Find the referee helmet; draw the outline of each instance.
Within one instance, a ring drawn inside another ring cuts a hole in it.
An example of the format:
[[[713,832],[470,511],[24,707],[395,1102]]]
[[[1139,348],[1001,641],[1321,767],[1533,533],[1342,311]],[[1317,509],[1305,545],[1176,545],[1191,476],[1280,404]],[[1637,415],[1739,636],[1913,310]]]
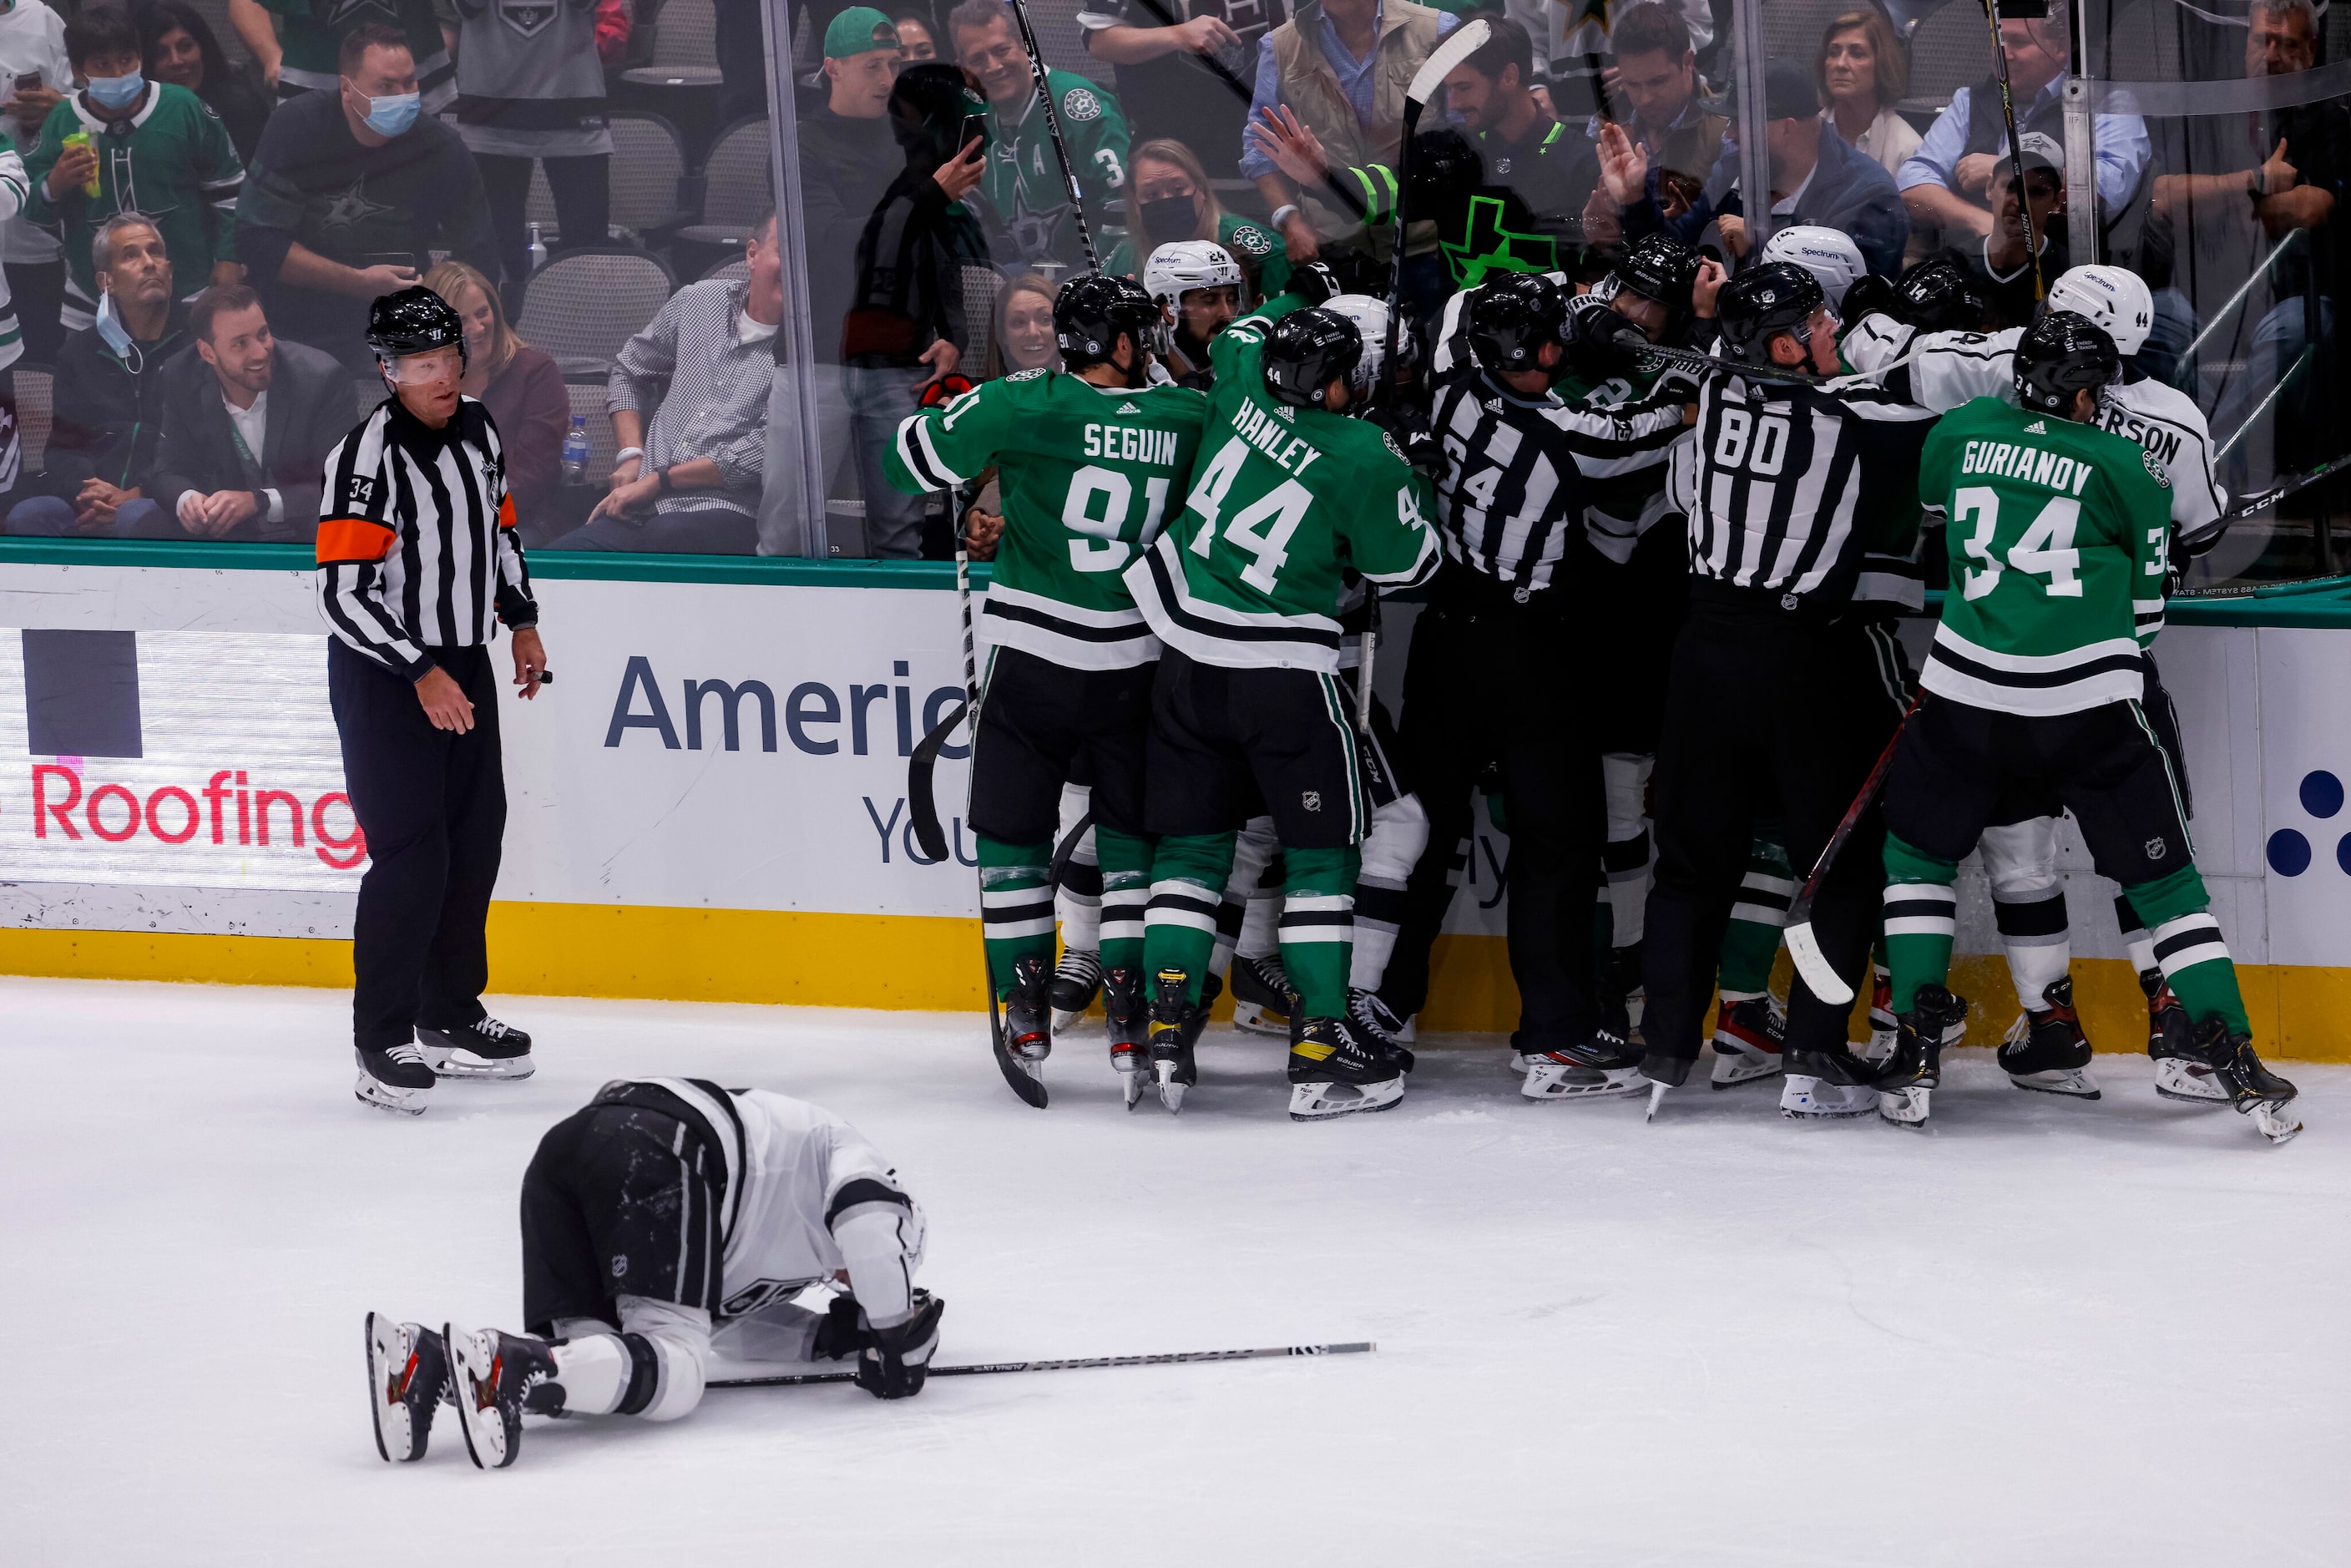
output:
[[[375,298],[370,307],[365,341],[380,361],[389,364],[403,357],[454,346],[459,350],[461,371],[468,364],[463,323],[456,312],[432,289],[417,284]]]

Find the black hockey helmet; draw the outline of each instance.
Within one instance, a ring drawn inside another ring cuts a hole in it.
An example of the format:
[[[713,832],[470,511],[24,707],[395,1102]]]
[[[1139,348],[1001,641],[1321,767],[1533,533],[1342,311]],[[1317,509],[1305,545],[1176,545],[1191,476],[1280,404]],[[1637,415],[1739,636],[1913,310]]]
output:
[[[1953,330],[1980,331],[1989,310],[1984,298],[1965,271],[1947,256],[1927,259],[1907,269],[1894,287],[1901,319],[1920,332],[1930,333]]]
[[[1739,274],[1722,287],[1717,298],[1717,313],[1725,358],[1750,364],[1769,363],[1768,343],[1783,331],[1794,336],[1810,350],[1810,318],[1826,306],[1826,296],[1815,276],[1793,263],[1778,262],[1761,265]]]
[[[2121,360],[2111,336],[2085,317],[2067,310],[2046,313],[2023,330],[2011,358],[2014,383],[2023,406],[2042,413],[2071,417],[2076,392],[2085,390],[2095,392],[2111,382],[2119,372]]]
[[[371,303],[366,331],[366,344],[384,361],[453,346],[459,350],[461,369],[468,361],[462,319],[438,294],[419,283],[377,298]]]
[[[1266,334],[1262,353],[1263,371],[1269,390],[1280,402],[1294,406],[1322,408],[1328,385],[1334,380],[1349,380],[1364,354],[1363,340],[1353,322],[1332,310],[1307,307],[1286,315]]]
[[[1681,241],[1663,233],[1652,233],[1636,241],[1611,268],[1617,286],[1664,305],[1677,318],[1687,315],[1692,307],[1692,291],[1702,261],[1698,252]]]
[[[1481,365],[1492,371],[1518,371],[1537,368],[1539,351],[1545,343],[1561,341],[1567,310],[1563,289],[1545,277],[1534,274],[1508,274],[1491,280],[1473,293],[1467,303],[1468,339]]]
[[[1404,194],[1407,220],[1426,219],[1461,206],[1486,181],[1483,158],[1463,132],[1450,126],[1441,126],[1416,133],[1412,143]]]
[[[1139,354],[1148,348],[1162,322],[1159,308],[1140,284],[1125,277],[1092,275],[1077,277],[1063,285],[1055,298],[1053,315],[1056,340],[1066,366],[1072,371],[1111,360],[1119,334],[1130,334]]]

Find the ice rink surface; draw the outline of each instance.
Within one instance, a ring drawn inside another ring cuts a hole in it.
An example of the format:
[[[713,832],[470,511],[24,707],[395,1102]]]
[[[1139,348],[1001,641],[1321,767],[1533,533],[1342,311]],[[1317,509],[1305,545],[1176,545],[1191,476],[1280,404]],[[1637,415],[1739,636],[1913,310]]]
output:
[[[1868,1122],[1793,1126],[1773,1114],[1773,1089],[1683,1090],[1650,1126],[1635,1100],[1544,1105],[1520,1100],[1499,1048],[1426,1051],[1402,1108],[1329,1125],[1289,1124],[1277,1043],[1215,1032],[1186,1113],[1123,1112],[1100,1044],[1065,1045],[1050,1068],[1053,1109],[1030,1112],[1001,1086],[977,1023],[935,1016],[512,998],[494,1009],[538,1036],[539,1073],[525,1084],[444,1084],[419,1121],[356,1103],[342,994],[0,979],[0,1058],[13,1106],[0,1155],[8,1377],[0,1406],[0,1560],[15,1564],[1304,1563],[2303,1564],[2351,1562],[2351,1068],[2294,1066],[2309,1132],[2273,1150],[2239,1116],[2158,1102],[2144,1058],[2100,1056],[2097,1105],[2016,1093],[1982,1051],[1961,1054],[1927,1134]],[[517,1182],[539,1134],[612,1077],[671,1072],[785,1090],[841,1112],[893,1157],[931,1218],[925,1281],[947,1299],[942,1362],[1376,1339],[1374,1356],[946,1380],[892,1406],[849,1387],[714,1392],[684,1424],[535,1424],[513,1470],[476,1473],[445,1423],[420,1465],[380,1462],[363,1409],[362,1313],[517,1326]]]

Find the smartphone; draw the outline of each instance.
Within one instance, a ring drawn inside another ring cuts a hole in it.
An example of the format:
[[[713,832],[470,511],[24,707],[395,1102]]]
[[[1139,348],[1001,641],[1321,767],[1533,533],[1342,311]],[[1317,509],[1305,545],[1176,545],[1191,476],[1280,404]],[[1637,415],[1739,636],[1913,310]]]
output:
[[[967,115],[963,120],[957,141],[958,156],[966,155],[974,141],[986,140],[986,120],[984,116]]]
[[[14,79],[14,89],[18,93],[43,89],[44,84],[42,75],[37,71],[19,73]]]

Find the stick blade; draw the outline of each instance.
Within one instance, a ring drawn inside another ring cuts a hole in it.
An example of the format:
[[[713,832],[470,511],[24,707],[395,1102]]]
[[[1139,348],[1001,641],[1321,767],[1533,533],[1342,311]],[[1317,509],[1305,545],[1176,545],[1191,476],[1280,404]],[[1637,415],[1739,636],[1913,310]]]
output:
[[[956,704],[914,748],[908,764],[908,812],[912,831],[924,856],[934,862],[944,860],[948,852],[947,841],[935,808],[933,780],[935,764],[950,733],[963,719],[970,705],[967,697]]]
[[[1831,966],[1820,947],[1811,921],[1807,918],[1786,926],[1783,936],[1795,967],[1808,987],[1820,999],[1832,1005],[1844,1006],[1852,1004],[1856,992]]]
[[[1005,1044],[1002,1029],[991,1019],[993,1054],[1003,1078],[1017,1096],[1032,1108],[1043,1110],[1048,1108],[1049,1095],[1040,1076],[1010,1054]]]
[[[1491,29],[1488,22],[1481,18],[1461,25],[1442,40],[1413,78],[1407,89],[1407,106],[1414,108],[1423,106],[1431,99],[1448,74],[1489,40]]]

